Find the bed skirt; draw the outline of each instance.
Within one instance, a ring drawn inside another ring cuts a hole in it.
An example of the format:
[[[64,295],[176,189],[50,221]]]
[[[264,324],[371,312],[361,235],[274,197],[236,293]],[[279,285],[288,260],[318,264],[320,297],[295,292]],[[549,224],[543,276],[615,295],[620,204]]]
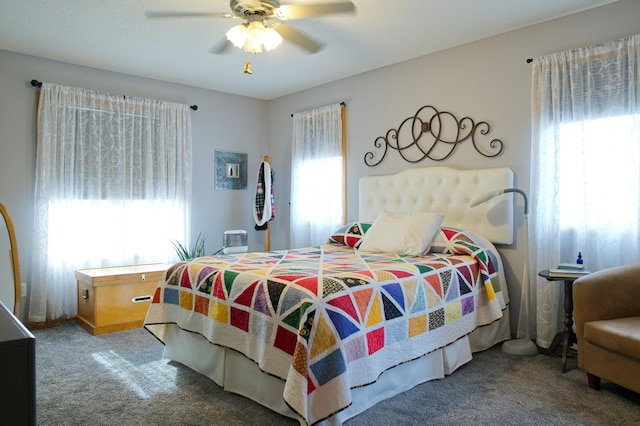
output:
[[[262,372],[255,363],[236,351],[211,344],[201,335],[179,329],[176,325],[166,324],[164,357],[180,363],[208,377],[227,391],[242,395],[284,416],[301,420],[283,400],[284,381]],[[376,382],[366,386],[352,389],[352,405],[319,424],[323,425],[339,425],[381,401],[399,394],[427,381],[444,378],[472,359],[472,352],[482,351],[510,338],[509,315],[508,307],[503,313],[503,318],[487,326],[480,327],[470,334],[442,348],[410,362],[399,365],[383,373]]]

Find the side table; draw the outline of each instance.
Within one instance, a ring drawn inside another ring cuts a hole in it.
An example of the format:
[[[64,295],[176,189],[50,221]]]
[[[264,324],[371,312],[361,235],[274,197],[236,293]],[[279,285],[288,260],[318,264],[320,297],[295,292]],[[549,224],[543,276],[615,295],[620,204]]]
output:
[[[564,373],[566,369],[567,356],[569,347],[578,341],[576,335],[573,331],[573,304],[572,289],[573,283],[578,277],[566,277],[551,276],[548,269],[538,272],[539,276],[544,278],[549,281],[562,281],[564,284],[564,309],[565,313],[564,326],[564,331],[557,333],[548,349],[540,352],[546,355],[551,355],[555,353],[560,343],[563,343],[562,356],[562,361],[561,372]]]

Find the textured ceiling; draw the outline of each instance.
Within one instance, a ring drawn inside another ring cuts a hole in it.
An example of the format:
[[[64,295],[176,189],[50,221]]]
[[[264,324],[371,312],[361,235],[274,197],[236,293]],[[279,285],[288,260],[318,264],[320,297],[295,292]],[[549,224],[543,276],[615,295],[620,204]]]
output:
[[[228,0],[0,0],[0,49],[76,64],[262,99],[270,99],[367,71],[616,1],[606,0],[352,0],[356,7],[356,13],[290,21],[290,25],[326,45],[320,52],[311,55],[287,41],[270,53],[250,54],[234,48],[229,54],[209,53],[224,37],[225,32],[241,21],[234,19],[209,18],[147,19],[145,11],[214,12],[230,12]],[[343,0],[289,0],[281,4],[329,3]],[[253,75],[243,74],[243,64],[251,60]]]

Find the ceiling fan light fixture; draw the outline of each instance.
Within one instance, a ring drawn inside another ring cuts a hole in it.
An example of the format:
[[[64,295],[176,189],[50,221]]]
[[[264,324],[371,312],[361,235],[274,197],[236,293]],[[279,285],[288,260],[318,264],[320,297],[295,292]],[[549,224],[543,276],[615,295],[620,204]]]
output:
[[[247,37],[246,42],[243,48],[246,52],[260,53],[262,50],[265,28],[261,22],[257,21],[253,21],[248,24],[247,31]]]
[[[262,42],[266,50],[269,51],[277,47],[282,43],[283,39],[278,32],[271,28],[266,28],[264,33],[264,37]]]
[[[261,21],[253,21],[246,24],[238,25],[231,28],[226,34],[227,39],[235,46],[247,52],[254,53],[261,53],[264,47],[268,52],[281,44],[283,40],[281,36],[273,29],[265,26]]]
[[[226,33],[226,37],[235,47],[242,48],[245,44],[247,40],[248,29],[246,24],[242,24],[233,27]]]

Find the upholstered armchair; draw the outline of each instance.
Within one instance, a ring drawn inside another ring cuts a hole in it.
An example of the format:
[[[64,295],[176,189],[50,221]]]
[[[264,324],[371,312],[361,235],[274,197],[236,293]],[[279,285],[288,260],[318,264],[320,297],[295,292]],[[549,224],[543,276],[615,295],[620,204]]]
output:
[[[599,390],[601,378],[612,382],[636,392],[640,392],[640,263],[610,268],[584,276],[575,281],[573,287],[574,315],[576,332],[578,343],[578,366],[587,372],[589,387]]]

